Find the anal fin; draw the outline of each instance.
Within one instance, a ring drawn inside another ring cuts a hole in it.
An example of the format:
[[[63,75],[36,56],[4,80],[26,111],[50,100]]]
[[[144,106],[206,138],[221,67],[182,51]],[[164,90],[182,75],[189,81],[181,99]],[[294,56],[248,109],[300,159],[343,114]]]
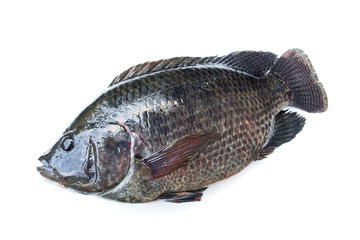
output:
[[[167,193],[160,196],[159,199],[166,199],[166,201],[176,203],[191,202],[196,201],[200,201],[204,191],[208,188],[206,187],[204,188],[200,188],[202,189],[188,191],[172,193]]]
[[[305,123],[305,118],[301,116],[294,112],[285,111],[281,111],[275,118],[275,124],[272,136],[267,144],[263,148],[258,155],[258,159],[262,159],[273,152],[276,148],[283,144],[292,140],[302,129]]]

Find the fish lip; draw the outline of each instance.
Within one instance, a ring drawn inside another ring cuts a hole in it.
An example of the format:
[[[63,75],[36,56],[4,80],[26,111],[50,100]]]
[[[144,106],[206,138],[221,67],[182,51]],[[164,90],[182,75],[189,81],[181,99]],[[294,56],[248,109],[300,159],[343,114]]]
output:
[[[40,157],[38,161],[42,162],[43,166],[37,167],[37,170],[44,179],[56,185],[58,185],[64,188],[65,188],[69,187],[62,182],[65,178],[59,174],[57,170],[53,168],[49,162],[44,159]],[[83,186],[89,186],[93,184],[94,183],[92,183]]]
[[[41,157],[40,156],[39,160],[43,165],[43,166],[48,168],[51,167],[47,160],[46,160]]]
[[[37,167],[37,171],[45,178],[51,180],[56,179],[56,174],[54,170],[50,164],[46,160],[41,157],[40,156],[39,160],[43,165],[44,166]]]
[[[47,166],[39,166],[41,167],[37,167],[37,171],[44,177],[48,179],[53,179],[55,176],[53,169]]]

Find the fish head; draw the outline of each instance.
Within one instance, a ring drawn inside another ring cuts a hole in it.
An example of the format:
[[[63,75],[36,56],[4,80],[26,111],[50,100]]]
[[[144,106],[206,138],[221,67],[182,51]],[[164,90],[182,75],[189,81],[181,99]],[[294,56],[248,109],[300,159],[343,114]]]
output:
[[[105,191],[112,188],[121,182],[126,177],[130,165],[131,151],[131,137],[127,130],[121,126],[114,124],[110,124],[105,127],[94,129],[78,129],[66,131],[50,150],[39,158],[43,165],[37,169],[43,177],[64,187],[73,189],[83,193],[97,193]]]

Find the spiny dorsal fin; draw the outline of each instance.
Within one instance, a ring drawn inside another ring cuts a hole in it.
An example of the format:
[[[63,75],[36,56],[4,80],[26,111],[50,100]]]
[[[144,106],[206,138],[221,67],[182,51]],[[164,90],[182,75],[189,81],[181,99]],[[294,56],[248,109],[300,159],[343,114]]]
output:
[[[259,155],[259,159],[262,159],[273,152],[276,148],[283,144],[292,140],[302,129],[305,123],[305,118],[301,116],[296,113],[287,111],[282,111],[276,116],[274,129],[273,131],[273,135],[266,146],[260,151]]]
[[[269,52],[244,51],[240,52],[235,52],[225,56],[221,57],[217,57],[217,56],[201,58],[199,57],[178,57],[156,61],[143,63],[132,67],[122,73],[118,76],[111,82],[110,87],[122,81],[135,77],[164,70],[172,69],[191,66],[204,65],[213,65],[217,64],[226,66],[231,67],[237,70],[243,71],[254,76],[259,77],[264,76],[273,65],[276,59],[276,55]]]

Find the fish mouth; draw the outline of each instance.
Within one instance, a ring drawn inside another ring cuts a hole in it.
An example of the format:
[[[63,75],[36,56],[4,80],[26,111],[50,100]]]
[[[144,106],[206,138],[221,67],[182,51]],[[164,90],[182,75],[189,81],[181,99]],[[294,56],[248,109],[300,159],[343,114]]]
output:
[[[43,164],[43,166],[37,167],[37,171],[45,178],[49,180],[56,181],[58,179],[56,175],[56,173],[54,169],[45,159],[41,159],[40,157],[39,161]]]
[[[60,175],[58,171],[49,164],[48,161],[40,157],[39,160],[42,164],[44,166],[41,166],[37,167],[37,170],[41,175],[46,180],[53,184],[58,185],[64,188],[66,188],[70,185],[74,185],[72,186],[78,185],[84,187],[93,185],[91,184],[93,183],[83,185],[79,183],[79,179],[76,177],[68,176],[70,177],[64,177]]]
[[[57,171],[53,168],[51,166],[46,160],[42,160],[38,159],[42,162],[43,166],[37,167],[37,170],[45,180],[49,181],[49,182],[62,187],[66,188],[66,186],[60,182],[60,178],[57,173]]]

